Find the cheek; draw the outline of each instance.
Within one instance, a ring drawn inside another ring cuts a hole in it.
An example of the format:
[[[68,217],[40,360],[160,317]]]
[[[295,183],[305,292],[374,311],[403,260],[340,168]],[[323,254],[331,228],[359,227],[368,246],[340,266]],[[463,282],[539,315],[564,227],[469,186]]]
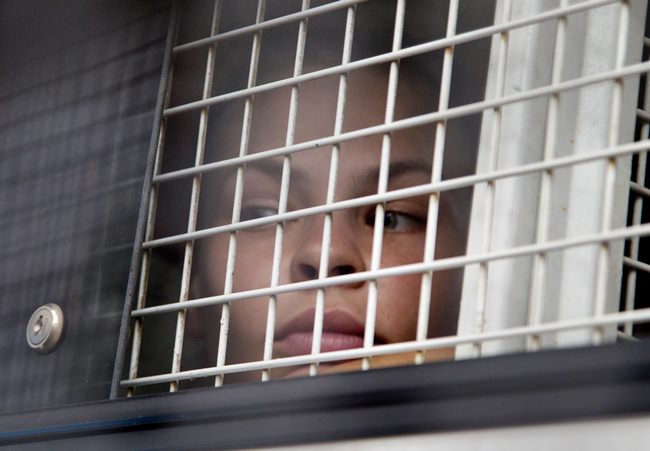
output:
[[[274,227],[270,232],[256,233],[240,233],[237,238],[237,249],[233,285],[233,291],[237,292],[263,288],[270,286],[271,279],[274,248]]]
[[[228,237],[225,235],[219,235],[203,241],[199,241],[195,247],[198,258],[198,268],[196,265],[193,270],[193,276],[198,282],[198,287],[200,290],[200,296],[208,296],[219,295],[223,293],[223,286],[225,278],[226,258],[228,246]]]
[[[238,363],[262,359],[263,353],[263,348],[267,318],[268,298],[264,297],[233,302],[231,307],[230,326],[230,335],[228,347],[228,361],[232,363]],[[273,244],[274,233],[240,233],[237,238],[237,250],[235,268],[233,279],[233,292],[239,292],[268,287],[270,284],[274,242]]]
[[[231,363],[238,363],[262,359],[266,325],[267,314],[268,298],[256,298],[253,299],[235,302],[231,305],[230,326],[230,333],[228,349],[228,361]]]
[[[378,285],[379,297],[377,315],[377,333],[389,342],[397,342],[415,339],[421,277],[418,275],[381,279]]]
[[[421,273],[413,275],[382,279],[379,283],[379,302],[377,316],[377,331],[390,342],[402,341],[415,339],[418,316],[422,278]],[[435,272],[432,279],[428,337],[454,334],[455,332],[462,279],[462,271]],[[382,267],[388,267],[421,262],[423,257],[424,234],[421,235],[386,237],[382,254]],[[436,255],[444,255],[445,251],[440,249],[444,247],[440,241]]]

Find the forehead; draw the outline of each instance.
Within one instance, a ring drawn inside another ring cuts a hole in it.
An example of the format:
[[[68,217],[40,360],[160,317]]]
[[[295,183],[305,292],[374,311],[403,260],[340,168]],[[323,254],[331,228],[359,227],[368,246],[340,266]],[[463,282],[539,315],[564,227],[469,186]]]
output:
[[[252,113],[246,153],[255,153],[287,145],[330,136],[335,133],[337,119],[342,122],[341,132],[347,132],[385,123],[389,67],[379,66],[353,72],[347,75],[344,108],[339,105],[340,79],[339,75],[306,82],[297,87],[294,119],[290,117],[292,93],[292,88],[279,89],[256,95],[252,101]],[[400,74],[395,106],[394,120],[434,111],[436,105],[436,94],[420,79],[403,70]],[[213,127],[217,139],[215,156],[211,160],[231,158],[239,154],[242,138],[247,135],[241,131],[244,114],[243,102],[235,104],[226,105],[218,111]],[[412,159],[416,157],[430,159],[434,135],[434,125],[392,132],[392,155],[408,154],[404,158]],[[342,157],[350,161],[379,158],[382,141],[381,135],[377,135],[341,143]],[[303,154],[313,154],[312,158],[321,153],[313,150],[294,154],[296,162],[303,159]]]

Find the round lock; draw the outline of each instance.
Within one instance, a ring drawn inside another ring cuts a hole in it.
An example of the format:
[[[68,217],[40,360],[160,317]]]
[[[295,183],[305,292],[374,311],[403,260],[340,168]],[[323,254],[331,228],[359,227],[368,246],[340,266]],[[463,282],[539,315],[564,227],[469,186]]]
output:
[[[58,345],[62,338],[64,323],[63,313],[59,305],[53,303],[49,303],[37,308],[32,315],[29,320],[26,331],[26,337],[28,345],[39,352],[44,353],[49,353]]]

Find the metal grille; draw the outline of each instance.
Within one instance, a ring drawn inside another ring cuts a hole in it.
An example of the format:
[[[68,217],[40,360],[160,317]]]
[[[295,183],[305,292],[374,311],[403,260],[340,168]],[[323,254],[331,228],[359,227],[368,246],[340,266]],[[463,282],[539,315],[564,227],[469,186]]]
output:
[[[347,0],[296,4],[278,12],[261,0],[256,5],[211,1],[210,13],[182,16],[166,97],[150,197],[136,305],[130,315],[134,324],[130,369],[122,388],[166,383],[175,392],[181,381],[210,378],[217,387],[231,380],[273,378],[394,365],[572,345],[598,344],[616,339],[618,325],[630,336],[634,325],[650,320],[648,308],[635,308],[634,277],[647,267],[639,258],[639,241],[650,229],[641,219],[641,197],[635,198],[631,222],[625,223],[629,176],[634,159],[633,193],[644,195],[647,122],[634,142],[634,104],[639,78],[650,66],[640,61],[646,2],[622,0],[483,2],[453,0],[436,2]],[[141,345],[150,333],[167,367],[161,371],[142,367]],[[171,284],[176,294],[153,301],[150,293],[160,281]],[[618,310],[623,262],[630,268],[624,307]],[[162,277],[153,269],[166,253],[179,256]],[[364,294],[361,309],[346,307],[341,298],[353,291]],[[202,36],[187,38],[201,20],[210,17]],[[188,346],[210,347],[206,364]],[[373,192],[349,188],[370,178]],[[194,323],[204,325],[198,339],[188,338]],[[418,142],[410,134],[422,132],[429,138]],[[623,243],[628,240],[629,254],[623,258]]]

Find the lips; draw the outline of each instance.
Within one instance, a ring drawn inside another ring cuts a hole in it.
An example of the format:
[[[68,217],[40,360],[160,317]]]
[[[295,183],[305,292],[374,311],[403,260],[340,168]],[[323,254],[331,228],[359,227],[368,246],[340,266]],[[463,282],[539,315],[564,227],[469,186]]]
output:
[[[325,312],[323,319],[323,327],[320,350],[322,352],[328,352],[363,347],[364,326],[347,312],[337,309]],[[313,339],[314,309],[309,309],[292,319],[278,331],[274,347],[279,354],[285,356],[305,355],[311,353]]]

